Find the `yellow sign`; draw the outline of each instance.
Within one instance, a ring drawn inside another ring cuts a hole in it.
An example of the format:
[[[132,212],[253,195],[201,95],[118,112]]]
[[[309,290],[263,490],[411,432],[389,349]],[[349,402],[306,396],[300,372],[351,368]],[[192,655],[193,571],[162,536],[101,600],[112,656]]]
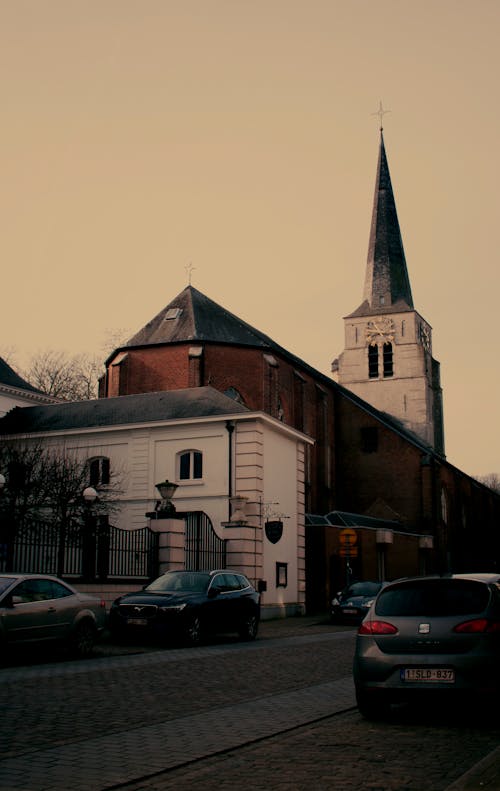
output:
[[[339,553],[340,557],[353,558],[358,558],[358,546],[345,546],[340,548]]]
[[[353,545],[357,543],[357,536],[356,531],[352,528],[346,528],[342,530],[341,529],[339,539],[342,546],[348,546],[352,547]]]

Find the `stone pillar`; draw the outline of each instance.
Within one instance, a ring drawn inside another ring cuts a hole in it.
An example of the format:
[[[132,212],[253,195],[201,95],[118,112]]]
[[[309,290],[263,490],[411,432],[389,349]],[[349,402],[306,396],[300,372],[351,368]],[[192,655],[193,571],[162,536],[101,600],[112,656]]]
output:
[[[220,523],[224,530],[223,536],[226,541],[226,567],[242,572],[258,588],[263,572],[263,551],[262,528],[257,524],[250,524],[246,516],[247,496],[235,495],[230,498],[231,510],[231,516],[230,521]]]
[[[159,533],[159,573],[162,574],[167,571],[172,570],[185,570],[185,545],[186,527],[184,518],[171,517],[162,518],[161,512],[153,512],[145,515],[149,518],[149,527],[154,532]]]
[[[256,525],[251,525],[246,521],[237,521],[223,522],[224,534],[223,536],[226,540],[226,549],[227,567],[242,572],[258,588],[258,582],[262,575],[263,564],[262,549],[262,529]]]

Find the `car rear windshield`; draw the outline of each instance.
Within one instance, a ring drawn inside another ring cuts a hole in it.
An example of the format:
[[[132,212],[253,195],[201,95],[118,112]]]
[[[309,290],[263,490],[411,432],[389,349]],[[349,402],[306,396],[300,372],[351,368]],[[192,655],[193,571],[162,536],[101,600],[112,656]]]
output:
[[[380,593],[376,606],[376,616],[449,616],[473,614],[482,612],[488,605],[490,593],[487,586],[481,582],[445,579],[441,580],[421,581],[404,583],[392,588],[386,588]]]
[[[375,596],[381,588],[381,582],[372,582],[366,581],[364,582],[359,582],[351,584],[343,593],[344,597],[361,596]]]

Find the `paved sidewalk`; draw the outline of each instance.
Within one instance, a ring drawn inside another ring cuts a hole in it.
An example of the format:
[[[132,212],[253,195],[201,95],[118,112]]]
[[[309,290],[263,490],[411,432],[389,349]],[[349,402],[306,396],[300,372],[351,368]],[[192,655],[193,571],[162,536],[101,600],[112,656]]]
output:
[[[5,791],[99,791],[121,783],[131,782],[176,766],[262,739],[336,713],[354,706],[354,691],[351,677],[347,676],[328,683],[317,684],[277,694],[267,695],[235,704],[215,706],[198,714],[176,716],[154,724],[128,728],[115,732],[32,750],[0,760],[0,788]],[[267,637],[250,644],[237,643],[196,648],[143,653],[132,656],[114,656],[36,667],[11,668],[4,671],[5,680],[21,682],[35,678],[41,682],[45,676],[65,677],[83,672],[98,673],[105,667],[135,666],[138,672],[154,664],[167,666],[183,657],[185,661],[196,662],[200,656],[211,661],[219,655],[236,656],[243,651],[260,652],[281,644],[281,640],[269,634],[277,629],[289,633],[290,625],[280,624],[270,627]],[[287,639],[288,646],[333,643],[352,639],[350,634],[323,629],[306,635],[300,629]],[[302,622],[301,628],[308,629],[307,622]]]
[[[484,791],[500,791],[500,745],[465,773],[456,781],[449,786],[445,791]]]

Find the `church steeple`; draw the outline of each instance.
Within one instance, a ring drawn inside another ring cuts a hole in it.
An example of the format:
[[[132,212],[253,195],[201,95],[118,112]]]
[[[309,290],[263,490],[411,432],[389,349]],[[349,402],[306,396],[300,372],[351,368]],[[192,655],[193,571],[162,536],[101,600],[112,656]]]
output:
[[[389,312],[394,309],[401,311],[413,309],[413,302],[403,246],[384,143],[383,130],[380,129],[380,145],[369,244],[363,300],[370,313],[378,311]]]
[[[362,304],[352,313],[344,317],[345,331],[345,349],[332,364],[332,371],[337,381],[380,410],[391,415],[436,451],[444,455],[444,434],[439,362],[432,357],[432,327],[414,307],[385,148],[382,128],[380,128],[380,143],[363,298]],[[381,106],[379,113],[381,118],[384,112]]]

